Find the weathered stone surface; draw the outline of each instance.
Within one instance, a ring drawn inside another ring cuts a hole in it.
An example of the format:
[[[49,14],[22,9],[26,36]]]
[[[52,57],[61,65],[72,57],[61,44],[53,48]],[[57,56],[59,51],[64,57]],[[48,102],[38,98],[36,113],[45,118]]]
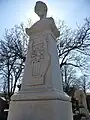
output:
[[[10,108],[11,115],[7,118],[10,120],[72,120],[72,114],[70,114],[71,112],[71,105],[70,103],[66,101],[56,100],[39,100],[41,101],[37,100],[39,101],[17,101],[13,102],[12,100]]]
[[[21,91],[18,93],[12,96],[12,100],[11,100],[9,113],[8,118],[8,120],[50,120],[72,120],[72,111],[71,106],[70,99],[63,91],[62,83],[62,79],[60,73],[59,63],[56,44],[56,39],[60,34],[54,22],[53,18],[46,18],[46,16],[47,8],[45,4],[41,2],[37,2],[36,5],[35,12],[40,16],[40,20],[34,24],[31,28],[26,28],[26,32],[30,37],[30,41],[29,43],[27,57],[25,65],[24,75],[23,77]]]
[[[81,106],[81,108],[79,108],[80,112],[80,114],[84,114],[88,119],[89,117],[89,112],[87,108],[86,96],[83,90],[78,88],[74,93],[74,98],[79,101],[78,102],[79,106]]]

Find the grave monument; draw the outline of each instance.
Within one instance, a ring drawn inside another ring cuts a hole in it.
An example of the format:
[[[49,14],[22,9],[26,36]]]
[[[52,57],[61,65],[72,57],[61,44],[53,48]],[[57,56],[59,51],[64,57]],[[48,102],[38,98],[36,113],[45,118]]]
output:
[[[35,23],[35,24],[30,27],[32,28],[26,28],[26,32],[29,37],[30,37],[30,41],[28,47],[27,57],[25,65],[24,73],[22,83],[21,89],[18,93],[13,95],[11,99],[9,112],[8,116],[8,120],[72,120],[72,110],[70,100],[70,98],[63,92],[62,81],[60,73],[59,63],[57,50],[56,43],[56,39],[60,34],[56,26],[53,18],[52,17],[46,18],[47,12],[47,8],[46,4],[40,1],[37,1],[35,7],[35,12],[40,18],[40,20]]]
[[[87,107],[86,96],[82,88],[79,88],[78,85],[74,93],[74,98],[78,101],[80,114],[81,114],[85,116],[87,117],[85,118],[89,118],[89,112]]]

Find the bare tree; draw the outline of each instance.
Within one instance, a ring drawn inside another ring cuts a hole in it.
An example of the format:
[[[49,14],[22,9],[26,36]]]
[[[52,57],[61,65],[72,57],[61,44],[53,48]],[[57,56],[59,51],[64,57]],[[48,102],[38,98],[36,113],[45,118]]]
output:
[[[75,83],[77,80],[76,71],[74,67],[65,65],[63,67],[63,87],[65,92],[68,93],[69,93],[70,88],[75,85]]]
[[[22,24],[18,26],[16,26],[12,29],[10,30],[6,30],[5,32],[4,39],[0,41],[0,71],[1,79],[3,82],[3,87],[4,93],[8,94],[7,95],[7,97],[5,94],[5,97],[6,97],[10,100],[11,95],[14,93],[16,86],[18,82],[21,78],[24,67],[24,64],[26,56],[28,40],[28,38],[24,31],[24,25]]]
[[[85,24],[81,26],[83,27],[77,27],[77,29],[73,31],[72,30],[67,28],[63,23],[63,22],[61,23],[59,28],[60,30],[60,39],[59,37],[57,45],[60,61],[60,67],[62,67],[64,65],[72,65],[76,67],[78,67],[78,65],[73,63],[72,62],[72,57],[74,57],[70,54],[73,54],[75,52],[77,54],[82,53],[82,54],[90,56],[90,18],[86,19],[88,18],[85,19]]]
[[[86,95],[86,91],[89,90],[90,90],[90,81],[88,76],[84,74],[85,75],[83,75],[79,78],[77,79],[76,84],[78,86],[83,89],[83,90],[85,93]]]
[[[63,81],[64,85],[64,89],[67,93],[69,89],[69,88],[77,83],[81,86],[80,82],[78,82],[78,79],[76,75],[75,75],[79,70],[80,68],[80,70],[83,74],[86,73],[90,73],[90,68],[89,70],[90,63],[89,61],[90,57],[90,18],[86,18],[85,21],[85,22],[80,28],[78,25],[76,30],[67,29],[69,28],[62,22],[60,22],[59,31],[60,29],[60,38],[58,38],[57,44],[58,54],[60,61],[59,59],[60,63],[60,68],[62,69]],[[83,79],[80,78],[80,79],[83,83]],[[89,84],[89,81],[86,83]],[[71,69],[73,70],[68,70]],[[70,76],[72,77],[67,77]]]

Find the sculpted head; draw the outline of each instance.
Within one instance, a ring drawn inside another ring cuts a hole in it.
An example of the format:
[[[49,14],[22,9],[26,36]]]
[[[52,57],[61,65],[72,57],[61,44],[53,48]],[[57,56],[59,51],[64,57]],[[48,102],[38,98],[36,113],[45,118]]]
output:
[[[40,1],[37,1],[34,9],[35,12],[40,18],[41,19],[45,18],[47,14],[47,9],[48,11],[47,6],[44,2]]]

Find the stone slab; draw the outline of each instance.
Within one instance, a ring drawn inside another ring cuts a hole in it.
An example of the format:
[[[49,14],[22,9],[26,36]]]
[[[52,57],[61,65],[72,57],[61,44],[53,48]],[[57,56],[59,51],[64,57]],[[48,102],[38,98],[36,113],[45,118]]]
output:
[[[11,101],[10,107],[10,111],[8,116],[8,120],[73,120],[71,108],[71,103],[67,101],[55,100],[40,100],[34,101],[34,100],[32,101]]]

